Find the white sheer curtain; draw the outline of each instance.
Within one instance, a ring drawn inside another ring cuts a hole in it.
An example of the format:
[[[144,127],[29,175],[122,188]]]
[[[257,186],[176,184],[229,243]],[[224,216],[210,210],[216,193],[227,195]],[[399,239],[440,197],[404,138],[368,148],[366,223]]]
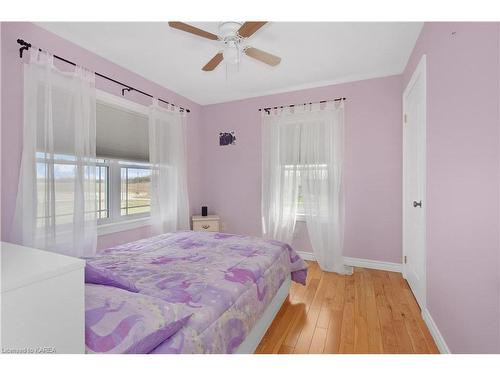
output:
[[[74,72],[63,72],[54,67],[52,55],[30,48],[30,62],[24,66],[24,104],[23,147],[13,232],[13,241],[24,245],[78,257],[94,256],[96,248],[96,175],[95,158],[96,118],[95,77],[93,73],[77,66]]]
[[[189,209],[187,183],[186,129],[185,114],[176,109],[171,108],[167,109],[160,107],[156,98],[149,110],[149,150],[152,173],[151,184],[151,216],[153,232],[157,234],[189,229]]]
[[[262,120],[262,148],[263,152],[262,169],[262,224],[264,237],[276,239],[287,243],[291,243],[295,226],[298,200],[298,186],[299,176],[298,171],[300,139],[300,124],[293,121],[293,115],[288,109],[272,111],[269,115],[263,111]]]
[[[347,273],[343,260],[342,252],[344,235],[344,203],[342,187],[342,178],[344,151],[344,103],[327,102],[322,110],[319,104],[313,104],[310,109],[299,115],[305,117],[301,131],[300,163],[301,167],[300,172],[305,214],[309,236],[315,257],[321,269],[342,274]]]
[[[344,202],[342,188],[342,172],[344,149],[344,103],[328,102],[324,104],[316,104],[276,110],[263,114],[262,121],[263,171],[262,208],[263,230],[264,236],[291,243],[296,219],[299,185],[302,190],[304,209],[310,241],[321,269],[343,274],[348,272],[344,266],[342,253],[344,229]]]

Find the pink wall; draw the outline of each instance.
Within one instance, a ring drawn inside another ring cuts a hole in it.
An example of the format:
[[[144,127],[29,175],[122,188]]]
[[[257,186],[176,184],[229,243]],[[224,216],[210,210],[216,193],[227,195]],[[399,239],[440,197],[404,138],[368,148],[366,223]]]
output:
[[[203,118],[202,137],[205,141],[203,145],[203,187],[200,197],[210,210],[219,214],[223,222],[223,231],[255,235],[261,235],[260,203],[261,199],[261,154],[260,107],[316,101],[346,96],[346,146],[345,169],[346,213],[345,255],[355,257],[401,263],[401,182],[402,176],[401,75],[316,88],[203,107]],[[294,246],[299,250],[311,250],[304,224],[299,224]],[[219,147],[218,142],[218,132],[232,130],[236,132],[237,142],[235,146]]]
[[[3,22],[1,26],[2,82],[2,148],[1,152],[2,182],[1,200],[2,204],[2,217],[1,236],[2,240],[8,240],[14,212],[22,144],[22,64],[19,58],[19,45],[15,42],[19,38],[25,39],[34,45],[73,61],[93,70],[111,77],[166,100],[191,109],[191,113],[188,117],[188,133],[190,144],[196,146],[199,141],[201,118],[201,106],[179,95],[86,50],[55,35],[31,23],[15,23]],[[200,174],[199,147],[190,147],[188,158],[189,175],[190,203],[193,210],[197,210],[200,205],[199,198]],[[99,238],[99,247],[104,247],[137,239],[146,236],[150,229],[146,227],[127,232],[114,233]],[[117,95],[121,95],[121,87],[106,80],[96,77],[96,87]],[[127,98],[143,104],[148,104],[152,100],[142,95],[134,92],[127,94]],[[72,67],[61,65],[61,68],[71,69]]]
[[[455,353],[500,353],[499,268],[499,90],[499,25],[495,23],[426,23],[423,29],[404,73],[405,87],[423,53],[427,55],[427,221],[427,307],[451,351]]]

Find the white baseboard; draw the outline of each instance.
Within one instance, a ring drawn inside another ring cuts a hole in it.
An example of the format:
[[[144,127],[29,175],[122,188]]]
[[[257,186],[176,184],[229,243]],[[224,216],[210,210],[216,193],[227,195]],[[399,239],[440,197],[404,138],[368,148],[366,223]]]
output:
[[[296,252],[301,258],[305,260],[314,261],[316,260],[314,254],[309,252],[301,251],[296,251]]]
[[[365,268],[381,270],[402,273],[402,264],[398,263],[379,261],[366,259],[349,257],[344,257],[344,261],[346,265],[354,267],[358,267]]]
[[[367,268],[402,273],[402,266],[400,263],[396,263],[379,261],[365,259],[359,258],[348,257],[344,257],[345,266]],[[316,261],[315,257],[313,253],[302,251],[296,251],[298,255],[302,257],[305,260]]]
[[[427,309],[422,310],[422,317],[426,324],[439,350],[441,354],[451,354],[451,352],[447,345],[436,324]]]

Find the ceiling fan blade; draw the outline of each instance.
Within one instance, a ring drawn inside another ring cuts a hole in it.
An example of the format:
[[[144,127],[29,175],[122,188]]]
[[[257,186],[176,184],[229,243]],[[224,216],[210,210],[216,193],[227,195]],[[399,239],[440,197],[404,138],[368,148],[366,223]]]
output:
[[[223,59],[223,53],[218,53],[201,69],[204,71],[213,71],[220,63]]]
[[[268,22],[245,22],[240,28],[237,33],[242,37],[247,38],[254,34],[260,28]]]
[[[256,48],[250,47],[249,47],[244,50],[244,53],[248,56],[258,60],[272,66],[275,66],[279,64],[281,60],[281,58]]]
[[[218,40],[218,36],[212,33],[203,30],[185,23],[181,22],[168,22],[169,26],[173,28],[177,29],[190,33],[194,34],[198,36],[206,38],[212,40]]]

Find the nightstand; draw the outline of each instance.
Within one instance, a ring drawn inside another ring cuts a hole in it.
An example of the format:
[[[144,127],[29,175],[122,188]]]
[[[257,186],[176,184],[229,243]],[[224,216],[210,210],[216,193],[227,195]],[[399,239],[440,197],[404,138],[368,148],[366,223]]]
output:
[[[218,215],[210,215],[206,216],[194,215],[192,217],[193,231],[220,232],[220,219]]]

